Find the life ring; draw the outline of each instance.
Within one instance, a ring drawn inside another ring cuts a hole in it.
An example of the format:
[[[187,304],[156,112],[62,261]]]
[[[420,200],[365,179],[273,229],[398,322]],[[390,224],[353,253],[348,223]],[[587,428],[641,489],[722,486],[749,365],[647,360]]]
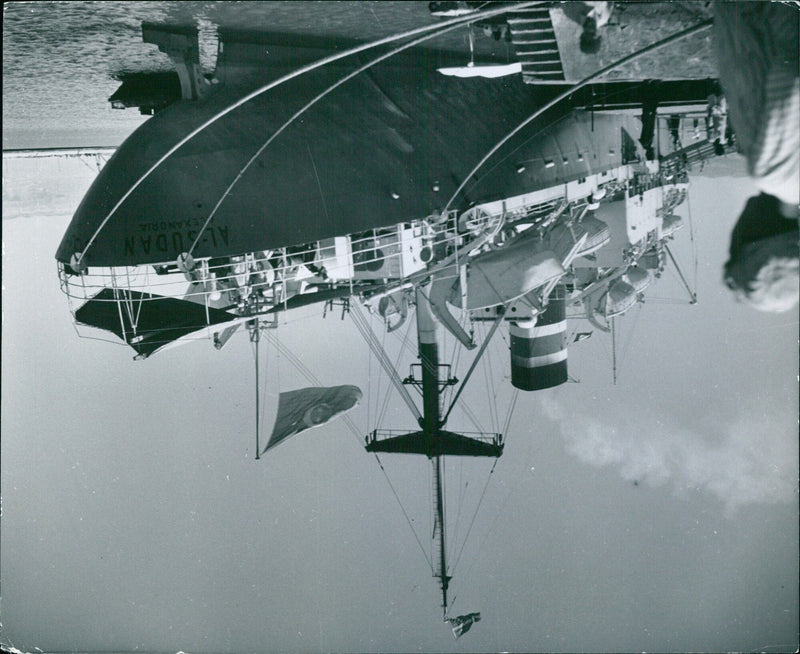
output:
[[[388,333],[394,331],[404,324],[408,314],[408,299],[404,292],[394,293],[381,298],[378,305],[378,311],[380,316],[386,321]],[[391,323],[392,316],[399,316],[397,323]]]

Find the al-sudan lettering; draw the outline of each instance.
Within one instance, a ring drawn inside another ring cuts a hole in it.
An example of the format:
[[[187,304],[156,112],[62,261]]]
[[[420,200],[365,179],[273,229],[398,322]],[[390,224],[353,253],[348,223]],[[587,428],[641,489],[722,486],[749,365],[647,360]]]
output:
[[[126,236],[124,240],[124,248],[125,256],[149,255],[155,253],[178,253],[188,250],[197,236],[197,230],[181,230],[167,233],[145,233],[132,236]],[[204,230],[198,244],[209,245],[214,249],[227,246],[229,242],[229,229],[225,226],[210,226]]]

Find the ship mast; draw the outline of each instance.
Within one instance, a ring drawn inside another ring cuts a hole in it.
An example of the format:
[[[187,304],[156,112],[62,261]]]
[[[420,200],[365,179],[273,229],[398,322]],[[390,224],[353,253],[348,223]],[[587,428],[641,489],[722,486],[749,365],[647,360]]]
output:
[[[437,325],[431,312],[430,306],[419,288],[417,288],[417,309],[416,314],[418,338],[418,348],[422,371],[423,415],[419,421],[424,439],[432,441],[438,438],[441,424],[440,415],[440,394]],[[446,547],[446,531],[444,517],[444,499],[442,482],[443,472],[443,462],[440,454],[432,457],[434,497],[435,503],[434,542],[438,542],[438,555],[433,575],[439,578],[442,595],[442,613],[446,616],[448,604],[447,593],[450,578],[447,574]]]
[[[255,346],[254,354],[255,370],[255,431],[256,441],[255,460],[260,459],[260,445],[259,441],[260,429],[260,367],[259,346],[261,338],[259,320],[256,318],[247,325],[250,332],[250,340]]]
[[[418,420],[421,430],[397,436],[395,432],[374,430],[367,439],[366,451],[423,454],[431,460],[433,477],[434,503],[434,517],[433,540],[437,550],[437,555],[433,568],[433,576],[438,578],[441,590],[443,615],[447,618],[449,577],[446,550],[446,535],[443,458],[447,455],[500,457],[503,447],[501,434],[481,434],[477,437],[471,437],[444,430],[446,420],[441,417],[441,392],[443,388],[457,382],[449,376],[449,366],[439,364],[437,329],[438,324],[432,312],[429,301],[419,286],[416,290],[416,313],[420,378],[415,377],[413,365],[412,373],[404,382],[418,386],[422,390],[423,402],[423,411]],[[444,368],[446,372],[443,379],[440,371]]]

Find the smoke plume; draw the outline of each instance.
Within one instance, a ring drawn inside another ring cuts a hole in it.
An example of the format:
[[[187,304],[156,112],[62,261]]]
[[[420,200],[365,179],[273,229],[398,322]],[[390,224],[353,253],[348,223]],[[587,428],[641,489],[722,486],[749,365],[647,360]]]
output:
[[[714,495],[725,505],[726,514],[730,515],[740,506],[753,503],[789,503],[798,496],[798,447],[797,424],[786,414],[782,417],[768,416],[762,411],[742,411],[726,424],[719,421],[709,426],[706,434],[670,426],[653,414],[634,410],[635,416],[619,420],[617,424],[569,410],[557,400],[542,402],[543,413],[557,424],[568,452],[586,463],[599,467],[614,465],[625,480],[643,482],[654,486],[670,483],[678,495],[699,488]]]

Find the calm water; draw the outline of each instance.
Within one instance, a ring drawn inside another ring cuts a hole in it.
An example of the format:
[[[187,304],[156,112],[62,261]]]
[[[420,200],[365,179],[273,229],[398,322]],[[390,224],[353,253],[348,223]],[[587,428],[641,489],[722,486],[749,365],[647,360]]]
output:
[[[425,2],[14,2],[4,4],[3,41],[3,148],[116,145],[145,119],[134,109],[112,110],[106,99],[119,87],[118,76],[125,73],[167,71],[173,70],[168,57],[153,45],[142,43],[141,21],[196,26],[199,30],[200,58],[206,72],[213,71],[216,56],[218,27],[256,29],[370,40],[437,21],[429,12]],[[468,53],[468,38],[466,28],[436,40],[433,46]],[[507,44],[480,37],[475,42],[477,51],[505,59]]]
[[[117,145],[145,119],[135,109],[113,110],[106,99],[118,88],[120,76],[127,73],[172,71],[170,60],[153,45],[142,43],[141,22],[146,21],[198,27],[201,64],[207,73],[213,71],[216,59],[218,28],[258,30],[368,41],[440,21],[429,13],[428,2],[345,1],[341,2],[75,2],[9,2],[4,4],[3,38],[3,148]],[[708,16],[707,2],[677,1],[663,4],[619,3],[613,40],[620,45],[619,57]],[[671,49],[669,55],[648,56],[625,69],[633,78],[654,77],[671,80],[676,75],[697,78],[714,76],[714,66],[709,62],[710,36],[706,32]],[[514,61],[510,44],[482,36],[477,30],[474,44],[476,55],[503,63]],[[431,40],[430,47],[461,53],[466,64],[469,54],[468,27]],[[610,63],[598,58],[598,65]]]

